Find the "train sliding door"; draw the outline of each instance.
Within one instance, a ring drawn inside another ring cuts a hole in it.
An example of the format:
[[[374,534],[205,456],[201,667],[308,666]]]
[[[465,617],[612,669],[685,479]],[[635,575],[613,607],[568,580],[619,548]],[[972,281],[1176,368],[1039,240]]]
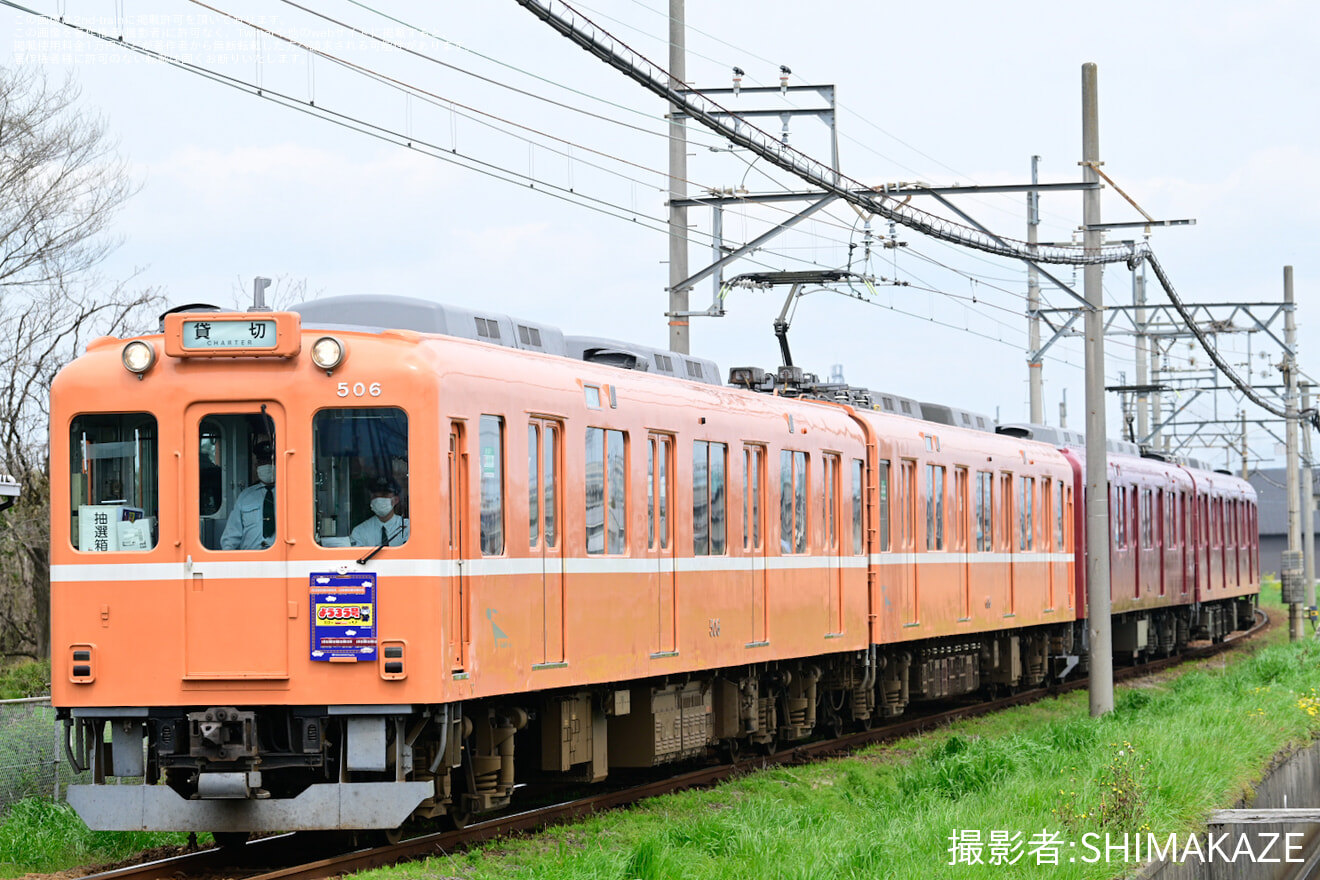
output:
[[[184,670],[186,680],[287,679],[290,602],[305,601],[305,593],[289,594],[286,550],[291,539],[289,492],[293,468],[299,459],[284,445],[285,413],[277,403],[202,403],[188,407],[186,418],[193,454],[175,458],[178,466],[186,471],[181,485],[199,487],[187,501],[193,512],[185,518],[186,565],[184,592]],[[242,617],[234,626],[220,623],[234,620],[237,612]],[[110,493],[125,491],[115,486]]]
[[[952,532],[952,550],[957,561],[956,566],[958,574],[959,621],[970,620],[971,612],[969,534],[969,472],[967,467],[958,466],[955,470],[954,492],[955,496],[952,502],[954,521]]]
[[[560,452],[563,432],[560,422],[534,417],[529,421],[528,441],[529,548],[534,558],[539,557],[541,565],[542,647],[539,664],[556,664],[564,662],[564,642],[562,504]]]
[[[448,637],[448,651],[451,670],[457,672],[466,670],[468,635],[468,593],[464,568],[465,550],[468,540],[466,528],[469,499],[467,490],[468,456],[466,445],[466,427],[464,422],[452,421],[450,429],[447,466],[448,534],[446,550],[451,580]]]
[[[766,449],[759,445],[748,445],[744,447],[743,474],[744,533],[743,546],[750,565],[751,585],[751,635],[749,646],[768,644],[767,615],[767,543],[764,528],[766,483],[765,478]]]
[[[674,558],[675,551],[674,530],[674,438],[670,435],[652,433],[648,438],[648,550],[653,566],[656,603],[656,635],[652,647],[652,655],[666,655],[676,652],[677,605]]]
[[[824,465],[824,533],[827,565],[826,633],[832,635],[841,634],[843,629],[842,612],[842,542],[840,536],[840,526],[842,519],[841,465],[840,456],[826,453],[823,457]]]

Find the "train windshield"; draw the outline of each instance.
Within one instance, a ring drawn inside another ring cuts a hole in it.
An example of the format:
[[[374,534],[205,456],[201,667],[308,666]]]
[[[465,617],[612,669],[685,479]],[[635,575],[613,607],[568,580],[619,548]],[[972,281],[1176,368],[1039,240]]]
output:
[[[315,468],[314,519],[317,543],[327,547],[401,545],[409,539],[410,527],[408,516],[408,424],[405,412],[396,408],[345,408],[318,411],[313,420]]]
[[[78,550],[90,552],[147,551],[155,547],[158,539],[159,494],[156,420],[152,415],[134,413],[85,415],[74,418],[71,429],[71,542]]]

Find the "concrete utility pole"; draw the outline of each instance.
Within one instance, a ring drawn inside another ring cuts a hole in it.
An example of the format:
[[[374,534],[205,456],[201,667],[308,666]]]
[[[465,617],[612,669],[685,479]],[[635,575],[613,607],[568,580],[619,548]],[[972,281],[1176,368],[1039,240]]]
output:
[[[1284,266],[1285,347],[1284,358],[1284,376],[1286,389],[1286,457],[1289,537],[1281,573],[1283,601],[1289,606],[1290,638],[1295,642],[1303,637],[1301,605],[1304,594],[1302,587],[1304,575],[1301,553],[1301,528],[1299,503],[1298,406],[1297,392],[1295,311],[1293,285],[1293,266]]]
[[[1036,312],[1040,306],[1040,290],[1038,269],[1034,263],[1028,263],[1028,311],[1031,316],[1029,322],[1029,381],[1030,423],[1038,425],[1044,423],[1042,394],[1042,360],[1040,344],[1040,319]],[[1034,251],[1038,241],[1039,211],[1039,192],[1034,190],[1027,193],[1028,234],[1027,241],[1030,250]],[[1038,164],[1041,156],[1032,155],[1031,160],[1031,181],[1034,186],[1038,183]]]
[[[1088,307],[1085,316],[1086,454],[1086,563],[1089,641],[1089,689],[1091,717],[1098,717],[1114,709],[1110,579],[1110,539],[1106,444],[1106,407],[1104,385],[1104,338],[1102,266],[1095,262],[1084,267],[1084,292]],[[1098,182],[1099,151],[1097,65],[1088,62],[1082,66],[1082,106],[1083,182]],[[1083,191],[1084,248],[1087,254],[1098,254],[1102,243],[1100,192],[1098,188]]]
[[[686,314],[689,309],[689,289],[677,287],[688,275],[688,241],[687,208],[675,203],[687,197],[687,165],[686,116],[682,114],[679,105],[671,103],[669,134],[669,193],[670,197],[669,224],[669,310],[669,349],[682,355],[690,353],[689,320]],[[669,39],[669,69],[674,89],[685,89],[685,0],[670,0]]]
[[[1305,603],[1308,609],[1316,606],[1314,523],[1315,509],[1314,478],[1314,465],[1311,449],[1311,426],[1307,423],[1302,429],[1302,453],[1305,475],[1302,480],[1303,543],[1305,582]],[[1301,384],[1302,406],[1302,413],[1310,409],[1310,384],[1305,382]]]

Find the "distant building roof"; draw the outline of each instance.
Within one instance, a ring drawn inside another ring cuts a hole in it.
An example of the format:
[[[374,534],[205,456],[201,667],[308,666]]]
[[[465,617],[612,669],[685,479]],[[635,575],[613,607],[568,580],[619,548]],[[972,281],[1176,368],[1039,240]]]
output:
[[[1254,469],[1247,478],[1257,492],[1259,530],[1261,535],[1286,535],[1288,531],[1287,476],[1287,468]],[[1315,485],[1314,471],[1311,484]],[[1301,476],[1305,479],[1304,469]]]

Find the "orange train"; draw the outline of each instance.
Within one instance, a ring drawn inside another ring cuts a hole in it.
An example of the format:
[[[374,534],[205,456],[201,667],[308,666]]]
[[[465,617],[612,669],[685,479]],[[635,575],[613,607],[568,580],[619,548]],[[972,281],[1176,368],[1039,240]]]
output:
[[[396,828],[413,816],[456,821],[505,806],[519,781],[604,779],[612,768],[651,766],[744,747],[763,748],[900,714],[910,705],[977,691],[1029,686],[1072,671],[1086,655],[1081,451],[1043,427],[981,431],[894,414],[860,389],[811,389],[790,369],[786,383],[743,369],[725,386],[710,361],[564,334],[552,327],[392,296],[321,300],[288,312],[189,309],[165,314],[158,335],[96,341],[56,379],[52,396],[52,698],[65,722],[68,763],[92,776],[67,796],[91,828],[210,831],[225,835],[282,830]],[[1241,479],[1127,453],[1110,459],[1115,652],[1130,657],[1174,651],[1194,638],[1219,638],[1251,616],[1259,584],[1254,491]]]

